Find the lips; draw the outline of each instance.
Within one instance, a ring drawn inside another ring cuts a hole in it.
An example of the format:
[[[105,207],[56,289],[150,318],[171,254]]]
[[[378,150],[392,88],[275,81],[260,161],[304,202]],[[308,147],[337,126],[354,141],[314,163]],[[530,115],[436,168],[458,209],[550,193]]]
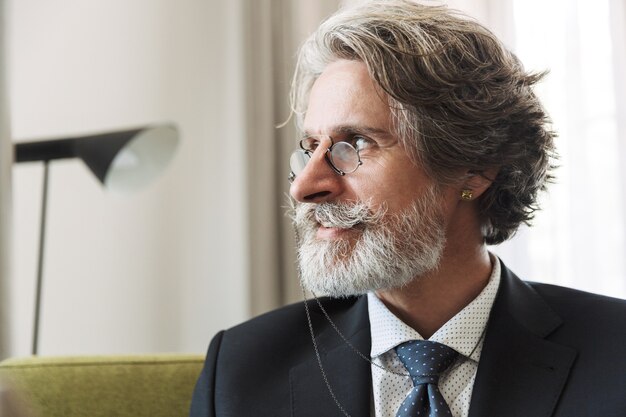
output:
[[[327,227],[321,224],[316,233],[316,238],[320,239],[324,239],[337,238],[348,233],[353,231],[353,228],[349,228]]]
[[[316,215],[314,220],[320,227],[329,228],[343,229],[347,230],[357,228],[363,229],[366,225],[359,219],[345,219],[344,218],[342,222],[338,222],[324,218],[320,218],[320,216]]]
[[[361,223],[359,219],[353,219],[345,220],[341,222],[338,222],[323,218],[320,218],[320,216],[315,216],[315,220],[320,226],[330,228],[340,228],[347,229],[355,227]]]

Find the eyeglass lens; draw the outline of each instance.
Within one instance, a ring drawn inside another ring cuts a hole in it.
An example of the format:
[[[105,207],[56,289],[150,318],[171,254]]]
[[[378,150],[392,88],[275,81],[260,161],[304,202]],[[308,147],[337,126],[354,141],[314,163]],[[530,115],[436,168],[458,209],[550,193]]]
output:
[[[350,173],[355,171],[358,167],[360,163],[358,152],[356,150],[353,146],[346,142],[337,142],[332,147],[329,157],[332,164],[336,169],[345,173]]]
[[[353,146],[346,142],[336,142],[329,148],[329,152],[325,155],[328,162],[335,171],[341,175],[354,172],[361,163],[358,152]],[[311,154],[316,149],[317,145],[310,147],[314,149],[306,148],[309,143],[303,142],[303,146],[307,150],[299,149],[293,152],[290,158],[290,167],[293,174],[297,176],[302,172],[311,158]]]
[[[310,159],[310,156],[308,152],[301,149],[298,149],[291,154],[290,161],[290,166],[291,170],[294,175],[299,175],[304,169],[306,165]]]

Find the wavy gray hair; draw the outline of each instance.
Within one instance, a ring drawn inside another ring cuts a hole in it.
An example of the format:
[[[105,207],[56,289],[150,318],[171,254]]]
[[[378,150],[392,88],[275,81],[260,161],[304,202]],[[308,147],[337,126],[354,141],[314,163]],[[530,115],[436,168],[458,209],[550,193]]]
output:
[[[491,186],[479,199],[485,243],[499,244],[513,235],[521,223],[529,223],[538,207],[537,195],[552,178],[555,133],[551,130],[548,117],[532,88],[545,74],[526,72],[518,59],[486,28],[462,14],[443,6],[424,6],[408,0],[369,1],[362,6],[342,10],[329,18],[305,41],[300,50],[291,92],[292,106],[299,128],[302,123],[312,85],[328,64],[340,59],[359,60],[366,65],[371,76],[387,94],[392,114],[395,133],[410,156],[439,184],[450,184],[463,180],[457,173],[464,169],[481,176],[489,168],[498,170]]]

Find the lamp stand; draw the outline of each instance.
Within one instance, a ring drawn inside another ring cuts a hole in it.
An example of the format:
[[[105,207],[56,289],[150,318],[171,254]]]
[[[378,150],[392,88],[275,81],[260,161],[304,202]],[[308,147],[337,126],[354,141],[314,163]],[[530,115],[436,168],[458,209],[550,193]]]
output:
[[[42,197],[39,242],[37,271],[36,292],[33,330],[32,349],[32,355],[38,355],[39,330],[41,311],[42,279],[43,281],[43,266],[45,243],[46,220],[48,192],[49,160],[44,160],[43,192]]]

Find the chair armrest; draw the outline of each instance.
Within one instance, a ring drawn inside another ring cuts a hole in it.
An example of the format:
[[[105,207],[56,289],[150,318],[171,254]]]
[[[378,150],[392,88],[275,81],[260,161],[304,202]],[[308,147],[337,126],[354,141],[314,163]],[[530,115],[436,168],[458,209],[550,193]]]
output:
[[[204,358],[200,355],[159,354],[155,355],[75,357],[32,357],[6,360],[0,363],[0,377],[14,386],[31,405],[35,412],[44,417],[162,417],[187,416],[195,382],[201,371]]]

